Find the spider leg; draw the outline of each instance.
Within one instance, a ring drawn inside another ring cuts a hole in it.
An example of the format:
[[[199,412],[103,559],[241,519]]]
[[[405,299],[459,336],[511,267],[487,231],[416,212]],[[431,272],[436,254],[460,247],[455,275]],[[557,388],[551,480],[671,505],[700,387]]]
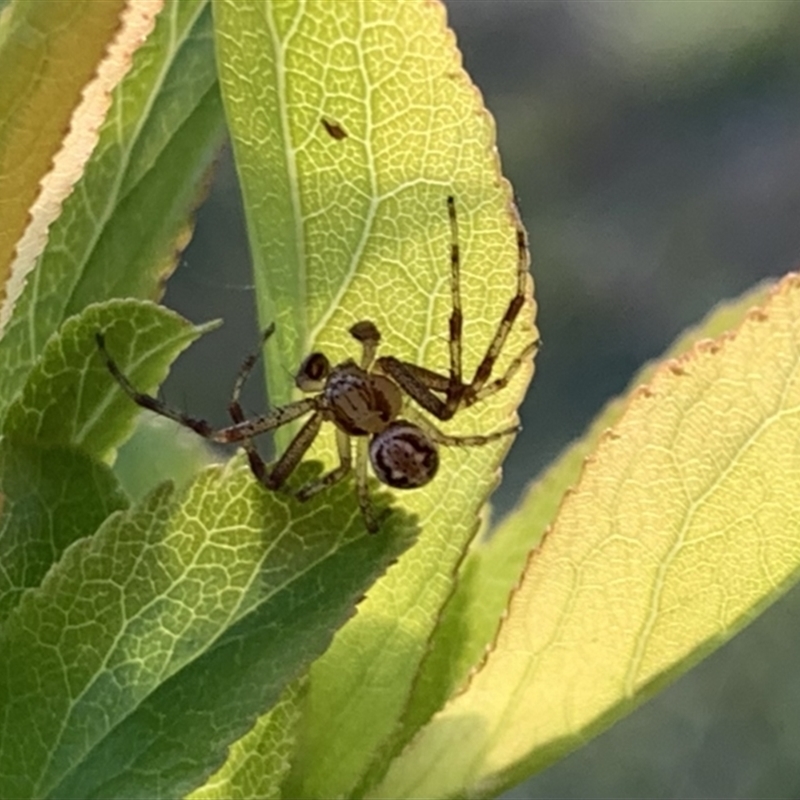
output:
[[[275,490],[281,488],[290,475],[298,465],[318,434],[324,419],[322,412],[317,410],[306,422],[290,443],[277,462],[269,472],[265,470],[261,475],[254,473],[261,483],[269,489]]]
[[[452,417],[456,409],[434,394],[434,391],[449,392],[452,385],[449,379],[444,376],[421,367],[403,362],[392,356],[379,357],[376,363],[378,368],[392,379],[425,410],[444,421]]]
[[[242,390],[263,350],[265,343],[275,331],[275,324],[271,323],[261,334],[260,343],[258,349],[249,354],[242,363],[235,382],[229,406],[229,414],[235,423],[244,421],[245,417],[240,405],[239,401]]]
[[[295,494],[300,501],[305,501],[327,488],[334,485],[344,478],[352,469],[352,460],[350,442],[350,436],[337,427],[336,432],[336,440],[340,464],[337,467],[324,475],[319,479],[304,486]]]
[[[409,362],[402,362],[405,371],[409,373],[425,388],[435,392],[446,394],[450,386],[450,380],[447,376],[413,363]]]
[[[266,414],[250,419],[244,419],[243,421],[227,427],[211,431],[206,437],[218,443],[237,443],[249,438],[283,426],[308,413],[318,409],[318,400],[316,396],[297,400],[273,409]]]
[[[450,387],[450,380],[444,375],[409,362],[403,362],[391,356],[378,358],[377,364],[381,371],[388,375],[423,408],[442,421],[449,420],[458,409],[449,405],[434,394],[436,392],[447,394]],[[506,387],[516,373],[531,355],[538,350],[541,342],[537,339],[526,346],[510,363],[502,376],[475,389],[474,385],[466,385],[460,405],[464,407],[472,406]]]
[[[467,447],[482,446],[505,437],[516,434],[520,431],[521,426],[517,425],[487,434],[453,436],[445,433],[415,410],[409,407],[406,411],[406,416],[415,424],[434,442],[444,446]]]
[[[152,396],[138,391],[131,383],[108,353],[103,335],[99,332],[94,335],[107,368],[125,393],[139,406],[176,422],[194,431],[205,438],[220,443],[240,442],[248,438],[282,426],[318,408],[318,402],[315,397],[305,398],[274,409],[264,415],[249,420],[245,419],[230,426],[215,430],[208,422],[190,417],[182,412],[172,409],[160,400]]]
[[[502,376],[486,384],[476,392],[472,389],[467,391],[464,400],[464,406],[468,407],[476,403],[481,401],[506,387],[528,357],[537,352],[541,342],[537,339],[526,346],[520,354],[513,359]]]
[[[242,390],[258,359],[268,338],[274,333],[275,326],[273,322],[262,333],[259,347],[245,358],[239,370],[233,389],[228,409],[229,415],[235,424],[245,422],[245,416],[239,401]],[[260,482],[264,484],[267,467],[251,438],[242,438],[241,444],[247,455],[251,470]]]
[[[356,456],[355,467],[357,496],[362,516],[369,533],[374,534],[378,532],[381,522],[390,513],[388,509],[377,516],[371,502],[368,485],[369,441],[368,437],[357,437],[356,442]]]
[[[451,286],[452,308],[449,325],[450,377],[450,394],[454,396],[459,395],[462,387],[462,342],[463,314],[461,305],[460,282],[460,249],[457,219],[454,196],[448,196],[447,201],[448,214],[451,233],[450,253],[451,271]]]
[[[204,420],[194,418],[182,412],[173,410],[156,397],[140,392],[133,386],[111,357],[106,348],[104,335],[99,332],[95,332],[95,339],[106,366],[108,370],[126,394],[139,406],[174,421],[206,438],[212,438],[213,428]]]
[[[525,233],[522,228],[518,227],[516,232],[517,252],[517,286],[515,295],[511,299],[482,360],[477,368],[472,381],[467,387],[467,396],[477,395],[490,377],[494,364],[503,348],[507,337],[525,301],[525,293],[528,270],[527,249]]]

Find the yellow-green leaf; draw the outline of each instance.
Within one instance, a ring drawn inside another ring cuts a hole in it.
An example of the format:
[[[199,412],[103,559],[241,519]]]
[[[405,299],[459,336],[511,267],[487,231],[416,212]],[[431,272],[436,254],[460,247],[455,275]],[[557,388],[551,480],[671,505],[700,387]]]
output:
[[[377,796],[486,796],[522,778],[602,729],[724,642],[797,580],[800,557],[800,447],[800,373],[797,355],[800,342],[800,277],[788,276],[761,307],[750,312],[738,330],[713,341],[700,341],[687,354],[659,365],[650,383],[634,392],[622,416],[587,460],[577,487],[565,497],[551,530],[532,554],[491,653],[467,686],[421,733],[394,767]]]
[[[462,66],[440,4],[423,2],[282,2],[250,4],[219,0],[214,6],[220,80],[247,212],[261,323],[277,322],[276,335],[266,350],[270,396],[277,403],[290,397],[291,374],[286,371],[312,349],[324,350],[335,363],[359,352],[347,329],[358,320],[372,319],[383,333],[381,351],[448,374],[448,319],[451,311],[449,230],[446,197],[453,194],[458,209],[463,276],[465,373],[471,377],[514,294],[517,285],[516,218],[508,185],[500,176],[492,123]],[[351,792],[368,774],[381,773],[396,747],[394,733],[463,552],[478,526],[480,511],[496,480],[507,442],[442,452],[440,473],[427,488],[396,496],[401,506],[417,515],[424,531],[417,547],[381,581],[312,671],[306,713],[288,794],[330,797]],[[450,433],[487,433],[510,426],[532,370],[526,362],[508,388],[442,426]],[[498,375],[535,337],[529,299],[499,361]],[[328,464],[335,462],[333,437],[327,432],[313,452]]]
[[[231,747],[226,762],[205,784],[190,795],[186,800],[278,800],[282,797],[281,784],[289,769],[292,750],[296,740],[296,729],[300,716],[301,681],[287,687],[280,700],[268,713],[262,716],[251,730]]]
[[[449,601],[416,684],[412,704],[407,716],[409,729],[412,733],[420,721],[426,721],[466,679],[470,670],[478,663],[495,634],[511,592],[518,582],[529,553],[552,522],[565,494],[579,479],[584,460],[596,447],[606,429],[616,424],[626,407],[629,394],[652,378],[659,362],[653,361],[644,366],[633,378],[626,393],[610,401],[598,415],[581,438],[568,447],[556,461],[533,482],[520,505],[494,529],[488,537],[476,542],[464,560],[454,594]],[[665,357],[675,357],[684,353],[700,340],[715,337],[740,324],[748,311],[764,301],[769,291],[768,285],[761,285],[735,300],[722,303],[699,324],[683,333],[668,350]]]
[[[0,49],[0,72],[4,89],[0,96],[0,308],[0,334],[10,316],[11,308],[46,240],[47,230],[74,184],[97,141],[97,131],[109,107],[109,93],[129,69],[133,52],[142,44],[153,25],[155,15],[162,5],[161,0],[136,0],[130,4],[119,0],[100,3],[84,0],[62,3],[15,0],[4,19],[4,35]]]

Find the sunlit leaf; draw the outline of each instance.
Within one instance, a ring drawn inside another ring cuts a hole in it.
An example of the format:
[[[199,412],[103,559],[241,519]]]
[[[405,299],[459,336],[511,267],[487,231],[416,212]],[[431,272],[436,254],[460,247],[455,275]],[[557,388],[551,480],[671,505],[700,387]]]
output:
[[[281,785],[291,765],[290,758],[296,739],[296,728],[300,718],[300,686],[290,685],[273,708],[259,719],[254,728],[231,747],[228,758],[222,768],[208,779],[206,784],[191,794],[187,800],[238,800],[245,797],[254,800],[277,800],[282,797]]]
[[[486,796],[523,778],[599,732],[728,639],[797,581],[799,560],[800,394],[797,354],[800,341],[800,278],[790,275],[735,331],[714,341],[701,341],[681,357],[660,364],[648,384],[633,392],[623,414],[587,461],[575,490],[565,496],[552,528],[532,555],[489,657],[463,694],[457,696],[414,741],[376,796]]]
[[[137,40],[130,40],[132,21],[130,13],[125,16],[129,28],[126,32],[122,16],[126,4],[120,0],[99,4],[84,0],[67,3],[43,3],[32,0],[17,0],[4,14],[3,35],[0,41],[0,73],[3,77],[3,91],[0,95],[0,286],[0,334],[10,311],[5,301],[13,302],[45,240],[47,226],[58,212],[58,208],[77,180],[96,140],[96,131],[108,107],[107,94],[129,65],[131,52],[140,44],[149,27],[159,3],[137,2],[139,17],[146,7],[147,20],[137,20]],[[115,53],[108,52],[112,43],[121,44],[120,35],[129,40]],[[27,227],[31,235],[27,245],[19,244]],[[107,65],[103,75],[97,73],[101,63]]]
[[[448,604],[417,682],[408,716],[412,731],[439,709],[466,679],[470,671],[481,659],[487,646],[492,640],[508,603],[509,595],[517,584],[530,552],[552,522],[566,492],[577,483],[585,460],[597,446],[604,432],[618,421],[627,405],[630,393],[652,378],[659,362],[653,361],[644,366],[633,378],[626,393],[609,402],[593,422],[582,438],[573,443],[531,486],[519,506],[484,539],[475,543],[463,562],[455,592]],[[765,301],[769,287],[762,285],[736,300],[720,304],[701,323],[682,334],[667,351],[666,357],[676,357],[686,352],[700,340],[716,337],[740,324],[749,310]]]
[[[336,362],[359,353],[347,330],[356,320],[373,319],[383,334],[381,351],[448,374],[448,319],[451,311],[450,244],[446,197],[454,194],[459,214],[465,322],[464,369],[469,377],[485,352],[517,283],[516,219],[509,187],[499,173],[493,126],[465,72],[440,5],[421,2],[245,4],[222,0],[214,4],[220,78],[245,202],[262,327],[275,320],[278,330],[266,350],[270,397],[277,403],[290,397],[291,377],[284,365],[295,364],[312,349],[322,349]],[[396,747],[394,734],[462,552],[477,529],[481,507],[494,484],[507,442],[442,452],[440,472],[429,487],[397,497],[403,507],[419,515],[424,532],[417,547],[378,584],[312,672],[303,732],[287,794],[330,797],[351,792],[370,772],[381,773]],[[490,432],[509,425],[532,372],[527,362],[507,389],[443,426],[452,433]],[[535,338],[528,301],[500,359],[499,372]],[[335,461],[333,439],[328,433],[313,452],[329,465]]]

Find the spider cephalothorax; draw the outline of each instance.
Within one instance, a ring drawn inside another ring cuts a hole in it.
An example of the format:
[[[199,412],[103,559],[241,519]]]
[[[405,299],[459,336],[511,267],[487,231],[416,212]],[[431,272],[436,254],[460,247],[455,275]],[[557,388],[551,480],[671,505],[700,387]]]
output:
[[[326,355],[316,352],[306,358],[294,378],[298,390],[313,395],[284,405],[258,417],[246,419],[239,403],[240,392],[257,358],[253,355],[243,362],[228,410],[234,425],[215,430],[207,423],[171,409],[156,398],[137,391],[106,351],[103,335],[96,336],[108,368],[125,392],[139,405],[171,419],[218,443],[240,442],[247,453],[252,472],[267,489],[281,489],[310,446],[324,422],[334,423],[340,465],[295,493],[303,501],[343,479],[353,468],[352,441],[356,443],[355,471],[359,502],[367,528],[374,533],[379,527],[367,494],[367,460],[380,481],[396,489],[414,489],[425,485],[435,476],[439,463],[438,446],[479,446],[516,432],[517,426],[483,435],[448,436],[409,407],[404,414],[414,413],[415,422],[403,418],[404,396],[440,420],[449,420],[458,410],[471,406],[502,389],[538,345],[533,341],[509,365],[504,374],[490,382],[493,367],[524,302],[527,267],[527,255],[524,232],[517,228],[517,288],[470,383],[462,379],[462,316],[460,294],[460,261],[457,220],[454,199],[448,196],[447,205],[451,229],[451,289],[453,306],[449,323],[450,370],[447,376],[392,356],[376,357],[381,335],[373,322],[361,320],[350,328],[351,335],[362,345],[361,363],[349,359],[332,367]],[[311,414],[277,462],[269,468],[258,453],[251,438]],[[265,341],[275,328],[271,326],[264,334]]]
[[[320,391],[320,411],[326,421],[331,421],[347,435],[369,437],[369,458],[376,476],[384,483],[395,488],[411,489],[423,486],[433,478],[438,468],[438,452],[434,444],[419,425],[398,418],[402,408],[403,396],[401,389],[390,377],[369,368],[381,337],[376,326],[367,320],[353,326],[349,332],[365,347],[361,365],[350,359],[331,369],[327,356],[315,352],[304,361],[296,378],[296,385],[303,391]]]

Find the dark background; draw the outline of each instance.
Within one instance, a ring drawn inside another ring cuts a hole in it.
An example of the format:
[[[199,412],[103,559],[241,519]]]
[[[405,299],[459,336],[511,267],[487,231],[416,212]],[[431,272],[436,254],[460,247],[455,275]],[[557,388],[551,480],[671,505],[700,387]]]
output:
[[[720,299],[737,295],[761,279],[790,271],[800,256],[800,45],[800,4],[767,0],[748,2],[532,2],[520,0],[448,0],[447,6],[468,70],[496,119],[504,172],[514,185],[530,237],[543,348],[537,360],[537,376],[521,412],[525,428],[506,462],[504,483],[494,499],[498,513],[509,509],[527,484],[572,438],[577,437],[606,400],[622,390],[641,363],[660,354],[683,328],[697,321]],[[798,630],[800,595],[796,589],[733,641],[662,694],[585,747],[512,792],[506,797],[800,797],[800,692]],[[197,322],[222,316],[226,326],[190,349],[174,369],[164,393],[196,414],[221,423],[238,363],[258,337],[242,212],[229,156],[223,154],[210,197],[198,213],[196,235],[168,289],[166,303]],[[247,405],[260,408],[257,377]]]

